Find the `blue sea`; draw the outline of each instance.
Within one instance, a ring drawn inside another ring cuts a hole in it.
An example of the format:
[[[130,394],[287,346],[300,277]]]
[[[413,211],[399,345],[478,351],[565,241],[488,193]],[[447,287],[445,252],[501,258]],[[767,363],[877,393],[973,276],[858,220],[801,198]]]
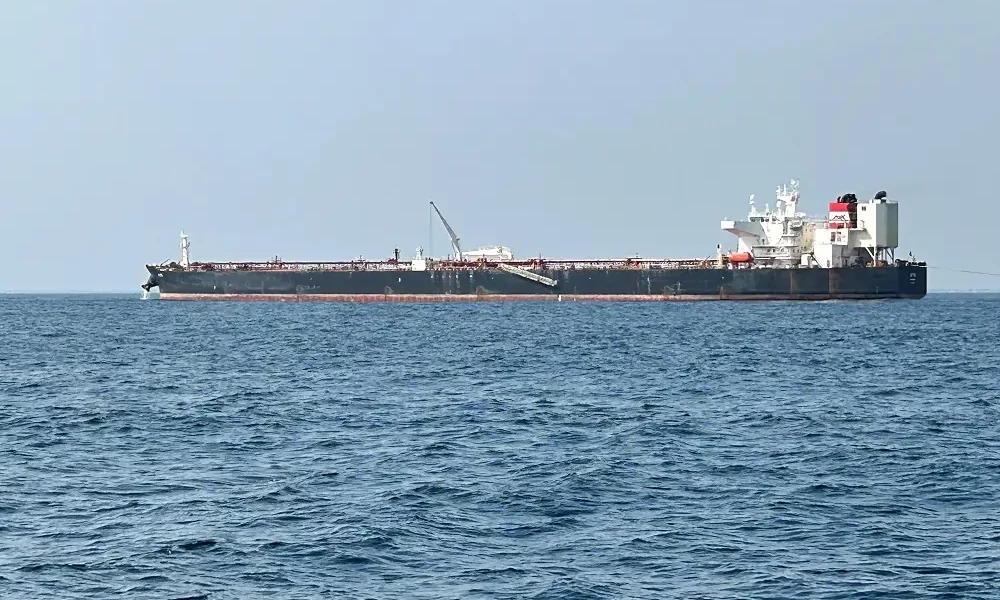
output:
[[[1000,296],[942,294],[916,301],[789,303],[586,303],[434,304],[176,303],[125,296],[0,296],[0,598],[754,598],[997,598],[1000,586]]]

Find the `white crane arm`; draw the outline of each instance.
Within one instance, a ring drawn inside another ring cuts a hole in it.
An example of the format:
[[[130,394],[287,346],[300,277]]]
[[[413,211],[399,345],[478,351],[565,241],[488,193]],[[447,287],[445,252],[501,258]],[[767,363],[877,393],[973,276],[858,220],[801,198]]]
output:
[[[448,223],[433,201],[430,201],[430,205],[434,210],[450,236],[452,247],[457,259],[460,261],[464,260],[459,242],[459,238],[455,232]]]

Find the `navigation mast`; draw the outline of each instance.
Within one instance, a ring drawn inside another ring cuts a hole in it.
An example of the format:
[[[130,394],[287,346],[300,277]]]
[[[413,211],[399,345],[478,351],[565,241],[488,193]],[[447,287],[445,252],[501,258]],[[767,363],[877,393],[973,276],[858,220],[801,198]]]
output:
[[[188,236],[182,231],[180,235],[180,265],[185,268],[190,266],[189,252],[190,246],[190,242]]]

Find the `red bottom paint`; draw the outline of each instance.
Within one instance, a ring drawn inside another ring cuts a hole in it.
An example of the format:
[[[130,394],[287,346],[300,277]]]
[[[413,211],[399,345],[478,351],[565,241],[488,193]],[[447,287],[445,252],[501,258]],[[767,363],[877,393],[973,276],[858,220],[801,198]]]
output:
[[[919,299],[920,295],[870,294],[783,294],[767,295],[763,294],[743,295],[733,294],[717,295],[587,295],[519,294],[417,294],[413,295],[401,294],[207,294],[161,293],[159,297],[163,300],[213,301],[266,301],[289,302],[404,302],[409,303],[543,301],[633,302],[694,301],[762,301],[811,300],[815,301],[847,299],[857,300],[868,299]]]

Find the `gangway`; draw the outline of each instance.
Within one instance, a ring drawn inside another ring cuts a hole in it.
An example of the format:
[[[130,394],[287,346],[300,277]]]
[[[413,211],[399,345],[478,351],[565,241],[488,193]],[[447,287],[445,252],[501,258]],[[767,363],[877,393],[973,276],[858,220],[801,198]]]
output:
[[[498,263],[498,268],[504,271],[517,276],[543,284],[550,287],[554,287],[558,284],[557,280],[547,277],[541,275],[525,269],[504,263]]]

